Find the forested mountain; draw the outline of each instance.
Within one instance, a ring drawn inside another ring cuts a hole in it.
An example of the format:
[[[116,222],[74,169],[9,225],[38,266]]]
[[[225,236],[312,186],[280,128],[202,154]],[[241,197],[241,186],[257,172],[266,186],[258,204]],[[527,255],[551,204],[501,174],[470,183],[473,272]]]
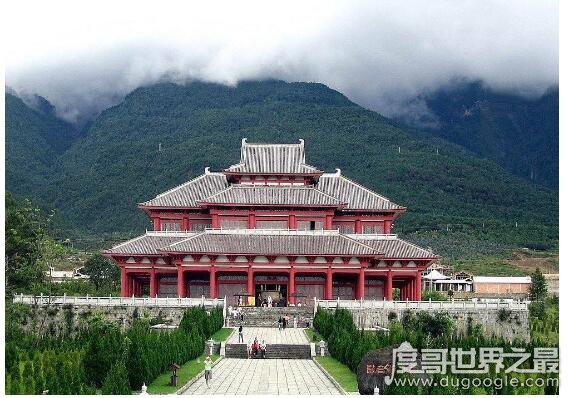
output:
[[[428,132],[463,146],[480,155],[496,162],[514,174],[536,183],[553,188],[558,188],[559,168],[559,88],[551,89],[539,98],[529,98],[496,92],[486,87],[480,82],[459,84],[416,99],[425,103],[428,110],[425,118],[414,120],[414,125],[429,126]]]
[[[37,196],[60,211],[73,227],[96,234],[115,232],[138,233],[151,225],[136,204],[202,173],[205,166],[218,171],[238,161],[241,138],[246,137],[252,142],[297,142],[298,138],[306,139],[307,162],[329,172],[340,166],[344,174],[409,208],[396,224],[395,231],[443,253],[457,253],[467,245],[470,251],[488,251],[496,246],[537,244],[548,247],[557,245],[558,227],[558,194],[514,176],[492,161],[482,159],[462,147],[436,137],[413,134],[378,114],[352,103],[343,95],[320,84],[265,81],[241,83],[235,87],[201,83],[184,85],[161,84],[140,88],[128,95],[122,103],[106,110],[95,119],[45,173],[49,176],[47,183],[38,181]],[[7,159],[8,189],[22,195],[21,181],[13,176],[23,173],[12,155]],[[24,129],[7,135],[10,145],[20,147]]]
[[[6,136],[6,186],[15,193],[20,195],[37,198],[46,190],[52,171],[52,167],[55,161],[72,143],[76,136],[73,126],[57,118],[51,106],[45,99],[38,97],[38,110],[34,110],[28,106],[19,98],[11,94],[5,94]]]

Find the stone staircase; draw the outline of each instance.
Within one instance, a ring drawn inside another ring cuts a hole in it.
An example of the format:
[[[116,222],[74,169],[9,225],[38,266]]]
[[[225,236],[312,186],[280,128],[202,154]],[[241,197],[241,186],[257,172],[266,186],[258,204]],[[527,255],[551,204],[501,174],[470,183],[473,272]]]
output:
[[[227,327],[237,327],[241,325],[244,327],[267,327],[278,328],[278,318],[286,316],[289,318],[288,327],[293,327],[293,320],[295,315],[298,327],[306,327],[307,323],[312,325],[313,319],[313,308],[309,307],[239,307],[236,315],[227,314]],[[241,322],[241,314],[243,319]]]
[[[267,344],[266,351],[266,359],[311,359],[311,350],[309,344]],[[225,356],[228,358],[247,358],[247,349],[246,344],[239,343],[241,344],[227,344],[225,350]]]

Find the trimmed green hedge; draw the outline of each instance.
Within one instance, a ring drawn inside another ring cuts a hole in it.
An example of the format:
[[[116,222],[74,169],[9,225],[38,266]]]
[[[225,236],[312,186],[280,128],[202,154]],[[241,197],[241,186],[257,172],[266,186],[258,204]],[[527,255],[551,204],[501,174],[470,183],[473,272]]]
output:
[[[91,320],[89,329],[82,332],[77,336],[62,338],[40,337],[28,334],[11,333],[7,336],[6,349],[6,390],[13,394],[40,394],[45,389],[49,390],[49,394],[95,394],[101,387],[105,393],[124,393],[124,391],[139,390],[144,382],[148,384],[169,368],[172,362],[182,364],[196,358],[203,353],[205,340],[224,326],[222,309],[206,310],[202,307],[195,307],[188,310],[184,315],[178,329],[170,332],[163,332],[152,330],[147,320],[136,319],[128,330],[124,332],[114,325],[97,316]],[[122,372],[127,379],[111,375],[112,369]]]

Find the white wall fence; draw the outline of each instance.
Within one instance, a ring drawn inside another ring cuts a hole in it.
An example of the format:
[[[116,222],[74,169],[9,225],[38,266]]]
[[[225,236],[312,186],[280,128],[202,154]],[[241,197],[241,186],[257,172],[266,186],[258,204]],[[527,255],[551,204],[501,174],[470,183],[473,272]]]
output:
[[[75,306],[105,306],[109,307],[116,306],[158,307],[192,307],[196,306],[213,307],[220,306],[226,308],[226,298],[213,299],[204,297],[198,298],[169,298],[129,297],[92,297],[88,296],[84,297],[66,296],[47,296],[41,295],[37,296],[20,294],[14,296],[13,303],[20,303],[38,305],[65,305],[67,304]]]
[[[445,310],[450,311],[496,309],[523,310],[528,310],[529,302],[525,301],[488,302],[469,301],[465,300],[435,301],[403,301],[369,300],[324,300],[314,299],[314,311],[318,308],[338,308],[355,309],[359,308],[366,309],[379,309],[402,310],[406,309],[413,310]]]

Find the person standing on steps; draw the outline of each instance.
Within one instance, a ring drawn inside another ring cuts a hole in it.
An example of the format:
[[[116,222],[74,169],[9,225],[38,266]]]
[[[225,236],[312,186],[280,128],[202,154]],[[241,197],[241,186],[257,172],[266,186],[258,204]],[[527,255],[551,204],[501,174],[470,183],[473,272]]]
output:
[[[261,358],[264,359],[266,358],[266,345],[265,340],[262,340],[262,343],[260,344]]]
[[[204,362],[204,375],[206,383],[207,388],[209,388],[209,384],[212,377],[212,362],[211,357],[207,356]]]
[[[282,326],[283,320],[281,316],[280,316],[278,320],[278,326],[280,332],[282,330]]]
[[[238,343],[244,343],[243,329],[242,324],[239,326],[238,333]]]

